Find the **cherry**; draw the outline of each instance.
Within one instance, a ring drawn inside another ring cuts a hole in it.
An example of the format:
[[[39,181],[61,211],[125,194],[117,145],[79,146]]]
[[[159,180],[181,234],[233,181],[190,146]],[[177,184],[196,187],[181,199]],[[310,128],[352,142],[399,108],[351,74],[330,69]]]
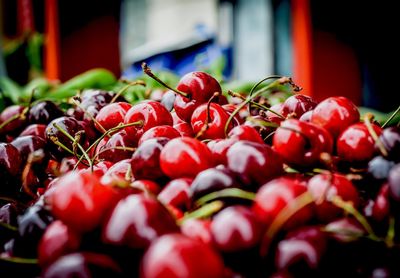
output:
[[[210,103],[210,105],[206,104],[203,104],[197,107],[193,112],[191,119],[191,123],[194,133],[200,135],[199,138],[202,139],[212,139],[225,138],[225,126],[228,120],[229,116],[227,112],[218,104],[214,103]],[[231,124],[228,128],[228,132],[232,128]]]
[[[188,178],[178,178],[180,179],[175,179],[169,182],[161,191],[158,195],[157,198],[162,204],[171,206],[187,211],[191,206],[190,187],[193,180]]]
[[[214,165],[212,158],[212,154],[205,144],[193,138],[185,137],[182,137],[173,139],[167,143],[161,151],[160,158],[160,163],[162,171],[169,177],[173,179],[174,178],[188,177],[189,178],[194,177],[203,170],[210,168]]]
[[[276,152],[283,158],[286,163],[299,167],[307,167],[316,164],[320,159],[320,155],[324,152],[331,153],[333,148],[333,143],[330,134],[325,130],[313,124],[300,121],[296,119],[289,119],[281,123],[281,126],[276,131],[273,138],[273,145]]]
[[[399,201],[400,201],[400,164],[398,164],[392,168],[389,173],[388,181],[389,187],[389,191],[390,195],[394,200]]]
[[[398,127],[388,127],[390,128],[385,128],[379,138],[387,152],[388,152],[388,158],[397,162],[399,162],[400,160],[400,128]]]
[[[299,94],[296,94],[286,99],[281,108],[281,114],[285,116],[285,117],[289,116],[295,118],[299,118],[305,113],[315,108],[317,104],[311,97]]]
[[[249,208],[242,206],[231,206],[219,212],[213,219],[210,228],[214,244],[218,250],[225,252],[237,252],[254,247],[260,240],[262,231],[261,226],[257,219],[255,214]]]
[[[262,222],[266,227],[270,226],[274,220],[285,207],[296,205],[292,202],[299,196],[307,191],[306,187],[296,180],[284,177],[280,177],[265,184],[258,190],[253,206],[254,211]],[[301,225],[307,222],[311,218],[312,214],[311,206],[308,205],[297,211],[286,223],[284,227],[289,228]]]
[[[131,188],[140,190],[140,192],[144,192],[144,193],[149,195],[154,196],[158,195],[160,193],[161,189],[159,184],[151,180],[136,180],[131,184]]]
[[[281,159],[277,153],[272,148],[267,145],[248,141],[238,141],[229,148],[227,152],[227,164],[229,169],[242,176],[243,180],[247,183],[253,185],[253,187],[257,188],[264,183],[282,174],[283,172],[283,164]]]
[[[275,129],[276,128],[263,125],[263,123],[265,123],[270,124],[275,126],[279,126],[283,119],[279,117],[271,118],[274,120],[270,120],[270,118],[261,115],[257,115],[247,119],[249,120],[247,120],[244,124],[244,125],[253,127],[260,135],[263,140],[267,139],[265,138],[270,138],[272,134],[275,130]]]
[[[0,143],[0,180],[2,180],[2,184],[0,188],[0,192],[3,193],[13,191],[15,191],[17,188],[13,179],[20,173],[22,165],[22,161],[18,149],[11,144],[7,143]]]
[[[224,267],[223,262],[219,255],[209,246],[203,243],[180,234],[172,234],[163,236],[154,241],[144,255],[141,265],[140,277],[147,278],[151,278],[156,277],[160,278],[169,277],[187,277],[198,278],[202,277],[217,278],[224,277]]]
[[[58,118],[64,115],[63,111],[53,102],[51,101],[40,101],[35,104],[29,109],[28,118],[29,123],[34,124],[46,124],[46,125],[51,121],[56,118]]]
[[[178,229],[173,218],[169,213],[166,208],[159,203],[154,197],[142,194],[133,194],[119,201],[103,226],[103,241],[106,243],[121,246],[127,246],[131,248],[145,248],[150,245],[151,242],[161,235],[177,231]]]
[[[122,123],[124,123],[124,119],[127,112],[132,106],[128,103],[124,102],[118,102],[116,103],[112,103],[108,104],[102,108],[101,108],[95,118],[96,120],[95,125],[96,129],[102,132],[108,130],[117,126]]]
[[[103,140],[98,145],[96,149],[97,158],[112,162],[117,162],[121,160],[130,158],[134,150],[133,149],[136,145],[136,139],[134,135],[130,134],[127,130],[124,129],[114,134],[110,138],[104,137]]]
[[[26,114],[25,116],[26,107],[19,105],[13,105],[4,109],[0,114],[0,135],[12,133],[16,133],[17,132],[25,126],[26,120]]]
[[[242,140],[252,141],[254,142],[263,144],[264,142],[257,130],[253,127],[248,125],[240,125],[235,127],[228,133],[228,137],[237,141]]]
[[[211,245],[212,243],[212,238],[210,229],[211,225],[211,220],[207,219],[199,219],[191,218],[184,221],[181,226],[181,230],[182,234],[195,240],[207,244]]]
[[[109,256],[102,254],[90,253],[86,252],[84,253],[74,253],[68,254],[59,258],[47,268],[42,273],[41,277],[46,278],[58,278],[81,277],[123,277],[121,268]]]
[[[237,140],[230,138],[228,139],[220,139],[212,140],[207,143],[207,145],[211,152],[216,165],[222,164],[223,165],[227,165],[227,152],[230,147],[237,142]]]
[[[140,145],[144,142],[150,139],[162,137],[170,139],[176,138],[181,136],[180,132],[173,127],[168,125],[160,125],[162,126],[158,126],[151,128],[144,133],[141,137],[138,143],[138,145]]]
[[[42,159],[45,157],[46,151],[46,141],[43,139],[37,136],[20,136],[11,142],[11,143],[18,151],[20,155],[23,162],[27,161],[28,157],[36,151],[42,150],[43,152],[43,158],[38,161],[34,162],[37,163],[46,163],[46,160]]]
[[[388,184],[384,184],[380,189],[375,199],[372,203],[369,209],[368,210],[368,205],[365,210],[365,215],[372,218],[373,219],[378,222],[382,222],[383,221],[389,216],[390,212],[389,190],[389,188]]]
[[[143,133],[153,127],[163,125],[167,125],[172,126],[173,122],[172,117],[168,110],[164,106],[158,102],[152,101],[144,101],[135,105],[130,108],[125,116],[124,123],[127,124],[142,121],[141,125],[133,127],[127,127],[126,129],[129,133],[136,132],[136,138],[139,140]]]
[[[162,150],[169,140],[166,138],[161,137],[147,140],[142,143],[132,155],[131,163],[131,167],[133,176],[137,179],[145,179],[156,180],[165,176],[161,169],[160,162],[160,155]]]
[[[345,176],[339,174],[327,173],[319,174],[311,178],[308,184],[308,190],[313,197],[316,207],[316,214],[319,219],[323,221],[329,221],[334,219],[343,213],[343,210],[331,203],[332,199],[336,197],[340,197],[344,201],[352,202],[353,206],[357,207],[359,203],[359,196],[357,191],[352,182],[348,180]]]
[[[56,220],[48,226],[39,243],[38,250],[38,256],[39,264],[43,267],[49,265],[63,255],[77,251],[80,245],[80,236],[67,226],[59,220]]]
[[[0,209],[0,223],[8,224],[9,225],[13,226],[17,226],[17,216],[22,212],[18,205],[14,203],[5,203],[7,204],[1,206]]]
[[[285,118],[279,117],[276,113],[277,113],[281,115],[284,116],[282,115],[283,111],[283,103],[277,103],[270,107],[270,111],[269,109],[265,114],[269,121],[276,123],[280,123]],[[277,112],[275,113],[271,112],[272,111]]]
[[[45,131],[46,127],[46,125],[42,124],[31,124],[24,129],[19,136],[37,136],[41,138],[46,139]]]
[[[74,230],[80,232],[86,232],[91,230],[98,226],[116,201],[117,195],[115,191],[112,187],[101,184],[99,176],[88,172],[70,172],[57,180],[56,184],[53,185],[51,193],[47,195],[46,199],[49,204],[54,215]]]
[[[199,173],[193,181],[190,188],[191,195],[194,200],[199,199],[199,198],[212,192],[218,191],[223,189],[232,188],[239,188],[241,187],[234,173],[230,170],[224,167],[219,168],[213,168],[207,169]]]
[[[328,233],[328,235],[337,241],[343,243],[354,241],[359,237],[365,235],[365,230],[357,220],[353,218],[345,217],[346,218],[341,218],[333,221],[326,225],[324,230]]]
[[[121,179],[125,180],[126,178],[129,180],[133,181],[133,175],[128,175],[131,168],[131,159],[125,159],[117,162],[108,169],[105,173],[103,177],[103,178],[107,177],[113,179]]]
[[[247,115],[243,115],[242,111],[238,111],[240,112],[234,116],[233,119],[234,126],[238,126],[244,123],[244,120]],[[226,104],[222,105],[222,108],[227,112],[228,116],[231,116],[234,111],[236,110],[237,106],[234,104],[233,104],[229,103],[231,104]],[[247,110],[242,110],[246,112],[247,114]]]
[[[328,130],[335,139],[344,130],[349,126],[355,123],[359,122],[360,118],[359,112],[356,106],[348,99],[344,97],[331,97],[324,100],[318,104],[315,108],[311,117],[311,122]]]
[[[81,169],[85,169],[88,167],[82,162],[81,161],[78,165],[78,159],[75,157],[66,157],[62,159],[58,166],[56,166],[55,173],[58,177],[58,174],[65,174],[71,171],[75,168],[79,170]],[[50,165],[50,163],[54,162],[54,160],[50,160],[49,163]]]
[[[181,122],[181,123],[174,124],[174,126],[173,126],[180,134],[180,136],[185,137],[194,137],[194,135],[195,135],[191,125],[189,123],[185,122]]]
[[[309,122],[309,123],[311,122],[311,118],[312,116],[313,110],[311,110],[306,112],[298,119],[301,121],[305,122]]]
[[[386,159],[381,156],[377,156],[368,162],[368,171],[369,173],[374,179],[379,180],[383,180],[387,179],[388,176],[390,171],[396,163],[394,161],[390,161]]]
[[[165,106],[168,111],[171,111],[173,109],[174,105],[174,103],[176,95],[174,91],[170,90],[169,90],[164,93],[163,94],[161,101],[161,104]]]
[[[340,158],[345,161],[352,162],[364,162],[371,159],[375,153],[375,142],[364,123],[357,123],[346,128],[340,135],[337,140],[337,153]],[[382,133],[382,129],[379,126],[372,124],[373,129],[378,136]]]

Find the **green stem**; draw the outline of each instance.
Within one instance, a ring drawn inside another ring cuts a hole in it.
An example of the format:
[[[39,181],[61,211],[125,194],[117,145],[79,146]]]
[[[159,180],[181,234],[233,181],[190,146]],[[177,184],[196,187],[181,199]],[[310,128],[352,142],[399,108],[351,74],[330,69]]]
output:
[[[214,201],[214,202],[206,204],[198,209],[189,213],[185,214],[183,218],[179,220],[178,224],[182,224],[185,221],[189,219],[193,219],[206,218],[221,210],[222,209],[224,205],[222,201]]]
[[[381,153],[384,157],[388,157],[388,153],[379,137],[378,136],[373,128],[371,122],[372,117],[373,119],[373,115],[369,113],[367,113],[364,118],[364,124],[365,124],[367,128],[369,133],[375,142],[379,149]]]
[[[385,128],[388,123],[393,119],[400,110],[400,106],[399,106],[386,121],[382,126],[382,128]]]
[[[140,85],[144,87],[146,86],[145,82],[141,80],[135,80],[137,81],[129,82],[128,83],[128,84],[118,91],[116,95],[114,96],[110,102],[110,103],[114,103],[118,98],[121,95],[129,88],[132,86],[139,85]]]
[[[38,262],[38,260],[34,258],[29,258],[11,257],[4,257],[0,256],[0,261],[11,262],[11,263],[26,264],[37,264]]]
[[[392,215],[389,220],[389,226],[386,238],[385,237],[385,242],[388,247],[390,248],[394,246],[395,230],[395,219]]]
[[[6,126],[12,122],[20,118],[21,114],[17,114],[13,116],[8,119],[2,123],[0,125],[0,130],[1,130]]]
[[[218,191],[212,192],[202,197],[198,200],[196,202],[196,206],[201,206],[211,201],[222,198],[237,198],[249,200],[253,201],[255,198],[255,193],[242,190],[243,189],[235,188],[226,188],[228,189],[223,189]]]
[[[9,224],[5,223],[0,221],[0,226],[5,228],[6,229],[11,231],[14,232],[18,231],[18,228]]]

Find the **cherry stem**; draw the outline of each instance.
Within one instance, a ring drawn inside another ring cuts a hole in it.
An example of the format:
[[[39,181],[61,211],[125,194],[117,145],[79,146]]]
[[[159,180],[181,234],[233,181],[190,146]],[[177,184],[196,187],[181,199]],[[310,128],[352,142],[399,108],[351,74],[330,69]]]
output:
[[[310,193],[307,191],[298,196],[293,200],[288,203],[279,213],[274,219],[272,223],[266,232],[262,240],[260,248],[260,254],[262,257],[266,256],[268,251],[269,245],[272,240],[275,236],[282,228],[287,221],[296,213],[314,201]]]
[[[0,130],[1,130],[6,126],[12,122],[20,118],[21,118],[22,114],[21,112],[21,114],[17,114],[11,117],[2,123],[0,125]]]
[[[382,126],[382,128],[385,128],[389,123],[396,115],[400,110],[400,106],[399,106],[386,121]]]
[[[139,85],[143,86],[144,88],[146,85],[146,83],[142,80],[130,81],[124,80],[120,80],[123,82],[128,83],[128,84],[124,86],[124,87],[120,89],[112,99],[110,102],[110,103],[114,103],[118,98],[121,95],[129,88],[132,86]]]
[[[116,147],[111,147],[102,149],[92,157],[93,162],[95,160],[96,160],[99,155],[107,151],[112,150],[118,150],[134,152],[137,149],[132,147],[114,146]]]
[[[94,116],[85,109],[81,107],[79,103],[74,99],[72,98],[71,100],[73,104],[74,104],[82,110],[83,110],[86,115],[88,115],[91,120],[100,128],[102,133],[105,133],[106,131],[104,127],[96,120]]]
[[[179,225],[183,223],[185,221],[189,219],[194,219],[207,218],[219,211],[223,208],[224,204],[222,201],[213,201],[215,202],[208,203],[196,210],[189,213],[186,213],[183,218],[178,221]]]
[[[142,65],[141,64],[144,73],[153,79],[166,88],[171,90],[180,95],[187,98],[190,98],[190,96],[188,93],[182,92],[178,90],[173,88],[154,75],[147,63],[143,62]]]
[[[366,126],[368,130],[368,131],[375,142],[379,150],[384,157],[386,157],[388,156],[388,152],[385,148],[382,142],[376,133],[372,126],[371,121],[372,120],[374,116],[370,113],[366,113],[364,117],[364,123]]]
[[[36,264],[38,263],[38,259],[30,258],[11,257],[6,257],[0,256],[0,261],[11,262],[11,263],[26,264]]]
[[[18,230],[18,228],[12,225],[5,223],[1,221],[0,222],[0,226],[4,228],[13,232],[19,231]]]
[[[237,198],[254,201],[256,194],[252,192],[245,191],[241,189],[237,188],[228,188],[226,189],[221,190],[213,192],[212,192],[202,197],[196,201],[196,206],[201,206],[211,201],[222,198]]]
[[[387,234],[385,240],[386,245],[390,248],[394,246],[395,230],[395,219],[392,215],[389,220],[389,225]]]
[[[290,78],[288,77],[275,76],[271,76],[271,77],[266,78],[259,82],[260,84],[264,81],[268,79],[275,78],[280,78],[270,83],[265,87],[256,92],[252,96],[251,94],[247,97],[245,101],[244,101],[239,105],[237,107],[234,111],[229,117],[227,122],[225,126],[225,135],[227,135],[228,128],[233,119],[240,111],[244,107],[251,101],[263,93],[268,91],[270,93],[273,88],[280,85],[292,82]],[[259,85],[258,82],[253,88],[253,89]]]
[[[50,136],[50,140],[55,144],[61,148],[65,151],[75,156],[75,153],[67,147],[62,143],[60,142],[56,136]]]
[[[196,139],[200,137],[207,131],[209,127],[209,123],[212,119],[211,118],[210,110],[211,103],[214,99],[220,95],[220,93],[219,92],[215,92],[210,98],[207,103],[207,107],[206,110],[207,116],[205,121],[204,124],[201,129],[197,134],[195,137]]]

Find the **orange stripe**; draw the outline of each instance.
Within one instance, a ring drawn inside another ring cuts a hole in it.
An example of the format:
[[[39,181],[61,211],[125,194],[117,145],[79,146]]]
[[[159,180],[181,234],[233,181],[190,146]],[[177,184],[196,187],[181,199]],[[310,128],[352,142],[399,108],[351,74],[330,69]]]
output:
[[[45,52],[45,67],[46,77],[50,80],[58,80],[60,77],[60,55],[59,30],[58,13],[57,0],[45,0],[45,33],[46,37]]]

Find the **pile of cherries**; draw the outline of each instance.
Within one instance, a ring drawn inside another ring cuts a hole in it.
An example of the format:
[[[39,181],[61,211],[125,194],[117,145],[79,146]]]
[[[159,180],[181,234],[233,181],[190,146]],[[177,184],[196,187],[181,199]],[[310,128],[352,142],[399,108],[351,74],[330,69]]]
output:
[[[247,96],[231,92],[235,97],[225,97],[218,82],[206,72],[192,72],[183,77],[176,88],[165,91],[160,99],[151,99],[134,104],[127,103],[119,93],[96,90],[85,90],[68,102],[69,106],[44,100],[31,103],[27,106],[15,105],[7,107],[0,116],[0,276],[45,277],[338,277],[396,277],[400,275],[398,260],[400,253],[400,132],[397,126],[381,127],[370,114],[361,119],[357,107],[346,97],[330,97],[318,103],[306,96],[296,92],[282,103],[271,106],[267,96],[278,92],[284,86],[298,90],[289,77],[272,78],[267,85]],[[145,72],[157,79],[145,65]]]

